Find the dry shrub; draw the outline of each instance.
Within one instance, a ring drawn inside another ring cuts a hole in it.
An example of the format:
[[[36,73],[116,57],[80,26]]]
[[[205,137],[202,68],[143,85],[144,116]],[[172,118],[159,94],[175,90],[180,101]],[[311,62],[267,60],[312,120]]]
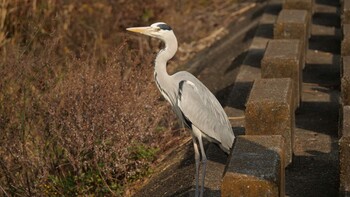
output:
[[[174,128],[174,118],[157,91],[152,79],[153,71],[152,61],[153,55],[148,53],[143,56],[128,48],[128,43],[123,43],[114,50],[103,68],[97,66],[97,60],[92,58],[84,60],[75,58],[70,61],[51,61],[53,48],[46,50],[46,54],[37,58],[30,54],[21,56],[17,51],[10,52],[14,56],[2,64],[3,69],[0,73],[3,77],[0,98],[2,103],[0,111],[1,138],[0,179],[3,194],[14,195],[31,195],[35,194],[58,195],[83,195],[97,193],[104,195],[108,194],[121,195],[125,184],[131,181],[136,180],[150,172],[150,165],[154,160],[159,149],[173,133],[169,129]]]
[[[46,1],[42,0],[26,1],[7,1],[4,28],[0,27],[6,36],[5,44],[1,49],[2,57],[0,63],[0,130],[0,196],[31,196],[36,195],[63,196],[96,194],[100,195],[122,195],[126,184],[142,177],[151,172],[150,166],[167,138],[175,133],[170,131],[174,126],[174,117],[153,83],[153,71],[152,60],[155,54],[131,49],[147,46],[143,43],[135,43],[125,40],[125,33],[120,33],[129,23],[139,24],[145,20],[142,14],[146,6],[147,1],[136,1],[132,4],[122,1]],[[123,10],[117,7],[125,5]],[[127,15],[126,20],[119,20]]]

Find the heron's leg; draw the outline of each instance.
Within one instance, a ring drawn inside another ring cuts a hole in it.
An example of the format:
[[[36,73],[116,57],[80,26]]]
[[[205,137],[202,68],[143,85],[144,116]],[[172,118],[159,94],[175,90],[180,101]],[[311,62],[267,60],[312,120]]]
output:
[[[198,140],[200,148],[202,159],[202,177],[201,188],[200,197],[202,197],[204,192],[205,180],[206,168],[206,164],[207,160],[204,147],[203,144],[202,137],[201,134],[198,138]]]
[[[191,138],[193,139],[193,143],[195,155],[196,172],[195,175],[196,186],[195,191],[195,196],[198,197],[199,195],[198,185],[199,183],[199,165],[200,157],[199,152],[198,145],[196,141],[196,138],[195,137]]]

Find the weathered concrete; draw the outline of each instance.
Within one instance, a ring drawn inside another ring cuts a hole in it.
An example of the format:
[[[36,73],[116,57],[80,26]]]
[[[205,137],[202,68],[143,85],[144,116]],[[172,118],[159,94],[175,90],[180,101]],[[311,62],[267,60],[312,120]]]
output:
[[[342,101],[343,105],[350,105],[350,56],[344,56],[342,61],[341,84],[341,93]]]
[[[268,44],[263,58],[261,62],[261,74],[262,78],[290,78],[293,80],[294,102],[294,106],[297,107],[300,105],[302,86],[302,69],[304,64],[302,51],[302,46],[299,40],[295,39],[287,40],[281,39],[279,40],[271,40]]]
[[[285,0],[283,7],[283,9],[293,9],[306,10],[310,13],[309,14],[311,20],[311,16],[314,12],[314,0]]]
[[[230,196],[243,196],[247,197],[266,196],[285,196],[285,173],[283,164],[284,162],[284,138],[279,135],[260,135],[262,136],[254,135],[238,136],[237,138],[232,153],[231,158],[227,166],[227,170],[224,176],[221,188],[221,193],[223,197]]]
[[[251,91],[246,107],[245,116],[246,135],[279,135],[284,136],[286,144],[285,152],[286,157],[284,166],[286,166],[292,162],[293,149],[294,143],[294,129],[295,121],[292,86],[292,80],[289,78],[273,78],[269,79],[262,79],[256,80]]]
[[[281,39],[285,38],[292,39],[301,39],[305,42],[306,40],[306,35],[308,38],[309,34],[309,20],[308,22],[309,13],[305,10],[283,9],[279,14],[275,25],[274,32],[274,38],[277,39]]]
[[[340,173],[340,196],[348,196],[350,193],[350,106],[343,106],[343,115],[341,132],[342,136],[340,140],[339,141],[339,146],[340,148],[339,153]]]
[[[343,0],[342,3],[342,13],[341,17],[342,21],[342,24],[349,24],[350,22],[350,0]]]
[[[298,39],[302,41],[303,51],[302,50],[303,57],[303,61],[305,61],[305,51],[307,51],[308,47],[308,41],[310,34],[310,14],[305,10],[301,10],[283,9],[280,13],[275,24],[274,29],[274,38],[277,39]]]
[[[341,45],[341,55],[344,56],[350,56],[350,24],[344,24],[343,27],[343,39]]]
[[[314,12],[314,0],[285,0],[284,4],[283,5],[283,9],[300,10],[306,10],[308,13],[308,24],[311,24],[312,22],[312,16]],[[310,37],[310,32],[308,36]],[[306,42],[306,47],[307,45],[307,40]],[[307,48],[306,49],[307,51]]]

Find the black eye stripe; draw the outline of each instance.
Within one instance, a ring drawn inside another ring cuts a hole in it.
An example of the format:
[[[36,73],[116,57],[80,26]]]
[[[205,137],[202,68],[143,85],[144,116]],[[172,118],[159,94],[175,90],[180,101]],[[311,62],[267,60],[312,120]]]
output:
[[[172,28],[166,24],[159,24],[157,25],[160,29],[165,30],[172,30]]]

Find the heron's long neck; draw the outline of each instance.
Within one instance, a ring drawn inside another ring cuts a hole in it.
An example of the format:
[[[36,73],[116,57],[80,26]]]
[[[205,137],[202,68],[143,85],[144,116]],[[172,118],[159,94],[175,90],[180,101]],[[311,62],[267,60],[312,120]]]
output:
[[[165,41],[165,48],[160,51],[157,56],[155,60],[155,69],[154,74],[157,85],[159,89],[164,96],[165,97],[169,97],[166,99],[170,102],[173,102],[174,97],[176,96],[171,93],[175,92],[171,89],[175,88],[171,77],[167,72],[166,65],[167,67],[167,61],[171,59],[175,54],[178,46],[177,41],[175,36]]]
[[[165,48],[160,51],[157,56],[155,60],[155,73],[160,76],[169,76],[166,69],[167,63],[167,61],[171,59],[175,54],[177,50],[178,44],[176,39],[174,36],[174,39],[169,40],[171,41],[166,41],[165,44]]]

